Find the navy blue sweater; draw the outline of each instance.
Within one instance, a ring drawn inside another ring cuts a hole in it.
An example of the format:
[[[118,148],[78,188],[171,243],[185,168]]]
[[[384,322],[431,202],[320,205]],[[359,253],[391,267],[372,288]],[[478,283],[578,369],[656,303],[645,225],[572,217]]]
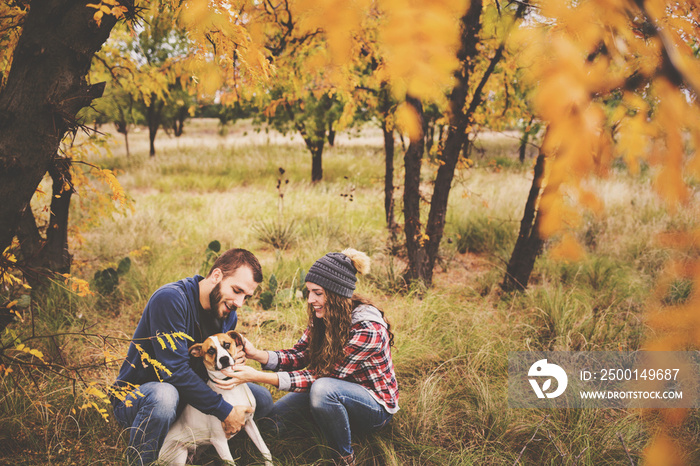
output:
[[[211,414],[223,421],[231,411],[232,406],[205,384],[206,374],[200,361],[190,357],[188,350],[193,343],[200,343],[212,333],[235,328],[237,321],[236,313],[232,312],[223,324],[215,319],[210,313],[202,308],[199,299],[199,282],[204,277],[196,275],[161,287],[152,295],[145,308],[136,329],[125,360],[121,368],[115,385],[123,387],[138,385],[159,380],[155,370],[158,370],[161,380],[171,384],[177,388],[180,398],[180,405],[189,404],[206,414]],[[142,354],[135,345],[140,346],[150,359],[160,362],[172,373],[168,375],[165,371],[154,368],[153,364],[143,360]],[[178,338],[169,339],[161,335],[182,332],[192,337],[194,341]]]

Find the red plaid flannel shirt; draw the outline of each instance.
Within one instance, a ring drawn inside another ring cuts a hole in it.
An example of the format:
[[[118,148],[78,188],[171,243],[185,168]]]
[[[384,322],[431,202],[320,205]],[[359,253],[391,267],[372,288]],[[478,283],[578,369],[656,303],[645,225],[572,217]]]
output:
[[[387,328],[377,322],[367,321],[356,322],[351,328],[349,339],[344,348],[345,355],[344,359],[333,367],[330,376],[362,385],[390,412],[398,411],[398,386],[395,375],[391,354]],[[289,390],[295,392],[307,392],[317,376],[313,371],[305,369],[309,361],[308,354],[308,345],[310,330],[308,327],[292,349],[288,350],[275,351],[279,359],[279,365],[277,370],[289,372],[291,381],[291,386]]]

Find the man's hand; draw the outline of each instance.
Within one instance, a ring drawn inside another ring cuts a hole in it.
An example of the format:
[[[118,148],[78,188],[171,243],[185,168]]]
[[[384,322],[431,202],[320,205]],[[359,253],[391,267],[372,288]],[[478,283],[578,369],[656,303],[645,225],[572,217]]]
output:
[[[229,438],[239,432],[245,424],[246,414],[254,412],[254,408],[249,406],[233,406],[233,408],[226,419],[222,423],[222,424],[226,437]]]

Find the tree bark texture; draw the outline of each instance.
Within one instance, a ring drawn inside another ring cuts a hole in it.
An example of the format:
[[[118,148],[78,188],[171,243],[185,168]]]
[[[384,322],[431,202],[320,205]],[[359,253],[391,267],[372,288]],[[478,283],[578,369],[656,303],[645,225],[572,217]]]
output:
[[[539,223],[538,208],[542,193],[542,187],[545,180],[545,168],[546,156],[541,149],[536,162],[532,184],[525,207],[518,237],[509,261],[501,287],[505,291],[523,290],[527,287],[536,259],[542,250],[544,242],[538,231]]]
[[[384,82],[381,86],[379,94],[379,103],[382,120],[382,128],[384,144],[385,162],[385,174],[384,191],[385,197],[384,202],[386,223],[393,240],[395,235],[394,204],[393,194],[394,190],[393,177],[394,179],[394,158],[395,152],[394,129],[388,125],[389,117],[391,113],[393,104],[388,83]]]
[[[385,198],[384,202],[387,227],[390,231],[393,231],[394,223],[394,202],[393,195],[394,187],[393,183],[394,171],[394,159],[395,147],[393,129],[388,129],[386,118],[382,121],[382,126],[384,141],[385,163],[385,177],[384,190]]]
[[[32,287],[37,287],[42,284],[45,270],[62,273],[69,273],[72,257],[68,248],[68,232],[69,214],[71,197],[74,192],[70,170],[70,159],[55,157],[48,171],[52,179],[52,199],[50,209],[50,217],[44,238],[41,234],[32,211],[28,205],[24,212],[17,233],[22,254],[24,276]]]
[[[43,249],[43,258],[44,266],[54,272],[66,273],[70,272],[71,256],[68,249],[68,232],[70,201],[74,191],[70,169],[71,161],[65,158],[56,158],[49,169],[49,173],[52,179],[52,199],[49,226],[46,233],[46,243]]]
[[[87,7],[88,1],[64,0],[44,0],[31,3],[30,11],[26,15],[22,33],[13,56],[13,63],[5,86],[0,92],[0,197],[3,201],[0,205],[0,252],[10,245],[15,235],[23,213],[27,208],[36,189],[57,153],[61,140],[67,132],[77,128],[75,117],[77,112],[102,94],[105,85],[88,85],[86,78],[93,56],[104,43],[116,21],[111,15],[105,15],[99,27],[93,20],[95,9]],[[123,0],[123,4],[133,10],[133,1]]]
[[[420,187],[422,158],[424,151],[424,139],[422,136],[411,142],[404,155],[405,176],[403,197],[404,203],[404,227],[408,260],[408,266],[404,277],[409,283],[421,279],[425,274],[423,268],[426,264],[425,255],[425,249],[422,244],[422,239],[420,216]],[[420,121],[421,127],[424,127],[422,102],[408,95],[405,102],[413,107]]]

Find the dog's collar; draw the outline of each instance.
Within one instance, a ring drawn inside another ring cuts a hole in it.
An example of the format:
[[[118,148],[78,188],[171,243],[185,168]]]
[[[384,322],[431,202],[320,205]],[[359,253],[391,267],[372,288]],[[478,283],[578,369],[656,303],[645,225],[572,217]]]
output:
[[[224,378],[218,379],[220,378],[213,378],[210,376],[209,375],[209,380],[216,382],[227,381],[232,379],[232,377],[228,376]]]
[[[213,381],[214,382],[221,382],[231,380],[232,378],[231,376],[227,376],[220,370],[216,370],[218,371],[208,371],[207,375],[208,375],[209,380]]]

